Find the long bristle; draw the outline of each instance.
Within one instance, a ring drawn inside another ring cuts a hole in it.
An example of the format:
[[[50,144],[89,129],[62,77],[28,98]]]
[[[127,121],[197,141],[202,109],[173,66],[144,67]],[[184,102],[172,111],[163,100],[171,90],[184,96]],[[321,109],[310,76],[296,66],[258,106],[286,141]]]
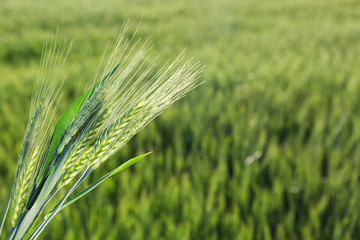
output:
[[[60,152],[68,144],[80,126],[86,122],[86,117],[91,115],[93,119],[88,119],[87,124],[80,134],[81,135],[74,144],[71,154],[63,168],[61,180],[57,187],[61,187],[69,182],[89,163],[93,168],[97,167],[120,148],[138,132],[165,109],[199,84],[197,80],[202,70],[200,63],[192,64],[190,60],[182,64],[185,56],[182,52],[173,62],[169,62],[154,73],[156,65],[153,61],[145,68],[145,64],[148,59],[151,41],[147,39],[141,46],[139,39],[130,47],[131,43],[134,39],[134,34],[129,41],[125,36],[126,26],[125,26],[118,39],[101,76],[97,81],[101,83],[83,106],[77,118],[69,129],[60,149]],[[96,105],[101,105],[101,109],[107,109],[104,113],[96,109]]]

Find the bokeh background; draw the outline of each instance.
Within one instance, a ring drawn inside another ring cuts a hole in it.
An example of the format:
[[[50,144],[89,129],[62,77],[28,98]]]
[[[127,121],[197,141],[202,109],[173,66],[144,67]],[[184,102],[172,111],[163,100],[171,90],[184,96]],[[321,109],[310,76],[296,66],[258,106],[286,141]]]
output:
[[[94,76],[107,42],[114,43],[124,21],[131,19],[130,35],[142,19],[138,36],[152,36],[154,55],[160,54],[159,63],[175,57],[185,48],[187,56],[193,56],[207,66],[201,80],[206,82],[162,114],[89,178],[89,184],[122,162],[138,154],[153,150],[151,156],[109,180],[103,185],[56,216],[39,239],[275,239],[358,239],[360,235],[360,110],[360,2],[356,0],[216,0],[101,1],[83,0],[48,1],[0,0],[0,210],[4,209],[14,175],[17,157],[26,128],[33,83],[38,73],[42,45],[59,29],[59,39],[70,38],[75,41],[67,63],[72,67],[63,91],[62,111],[83,92],[85,86]],[[5,232],[11,227],[6,225]]]

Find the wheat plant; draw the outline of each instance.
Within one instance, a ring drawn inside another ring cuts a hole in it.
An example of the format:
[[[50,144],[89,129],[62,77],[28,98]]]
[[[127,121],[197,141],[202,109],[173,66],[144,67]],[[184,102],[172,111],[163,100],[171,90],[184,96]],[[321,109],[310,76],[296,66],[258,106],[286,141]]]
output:
[[[35,83],[30,112],[30,118],[18,159],[16,174],[10,195],[0,227],[0,235],[6,219],[10,221],[12,228],[8,236],[8,240],[19,239],[36,239],[54,216],[60,211],[89,192],[108,178],[130,166],[150,153],[147,153],[129,160],[74,196],[70,196],[87,176],[123,146],[137,133],[164,110],[199,84],[198,78],[203,69],[199,63],[184,62],[184,55],[182,54],[172,62],[166,64],[157,71],[155,61],[147,65],[151,43],[149,39],[145,40],[142,45],[140,40],[135,41],[135,33],[130,39],[125,36],[128,29],[128,23],[124,25],[107,62],[101,61],[103,67],[99,69],[91,88],[86,91],[57,119],[56,109],[61,97],[60,90],[66,75],[65,64],[72,42],[66,40],[58,44],[55,36],[50,44],[44,44],[40,65],[40,71]],[[42,214],[44,208],[65,185],[69,185],[67,191],[53,209],[46,214]]]

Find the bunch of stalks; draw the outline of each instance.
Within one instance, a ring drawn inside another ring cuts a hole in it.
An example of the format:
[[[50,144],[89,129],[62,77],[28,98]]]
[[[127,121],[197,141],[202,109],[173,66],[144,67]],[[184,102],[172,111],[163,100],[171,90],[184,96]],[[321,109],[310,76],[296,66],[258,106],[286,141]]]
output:
[[[40,66],[40,72],[36,80],[31,104],[30,117],[23,143],[19,154],[16,174],[10,195],[0,227],[0,234],[8,215],[12,228],[7,239],[36,239],[44,229],[51,219],[60,211],[92,190],[109,177],[125,169],[149,154],[144,154],[129,160],[80,192],[76,195],[72,196],[73,191],[82,183],[87,176],[123,146],[137,133],[164,110],[199,84],[197,80],[202,69],[199,63],[191,64],[190,61],[184,62],[184,55],[180,54],[178,58],[155,71],[156,65],[154,61],[145,66],[149,59],[150,40],[134,42],[135,33],[129,40],[125,36],[129,24],[125,24],[107,62],[99,69],[91,88],[84,92],[63,114],[60,118],[56,119],[56,107],[60,100],[60,90],[64,80],[64,66],[71,47],[71,42],[66,40],[57,45],[56,37],[48,44],[44,44]],[[68,189],[53,209],[46,214],[42,214],[44,208],[63,187],[68,185]]]

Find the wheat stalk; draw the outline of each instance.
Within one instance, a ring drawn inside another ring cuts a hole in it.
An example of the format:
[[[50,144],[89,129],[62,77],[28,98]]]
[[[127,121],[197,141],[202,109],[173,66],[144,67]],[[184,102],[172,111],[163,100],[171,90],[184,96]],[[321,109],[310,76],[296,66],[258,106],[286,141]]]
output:
[[[56,48],[56,37],[51,40],[51,45],[44,44],[40,67],[40,73],[35,83],[35,90],[31,101],[30,120],[18,160],[18,168],[14,188],[12,214],[11,221],[13,227],[24,210],[31,191],[32,184],[36,174],[36,169],[40,163],[41,157],[41,153],[45,151],[45,147],[50,137],[50,132],[55,123],[55,115],[53,111],[56,105],[63,80],[61,77],[61,72],[71,46],[66,40]],[[47,79],[52,79],[51,83]]]

